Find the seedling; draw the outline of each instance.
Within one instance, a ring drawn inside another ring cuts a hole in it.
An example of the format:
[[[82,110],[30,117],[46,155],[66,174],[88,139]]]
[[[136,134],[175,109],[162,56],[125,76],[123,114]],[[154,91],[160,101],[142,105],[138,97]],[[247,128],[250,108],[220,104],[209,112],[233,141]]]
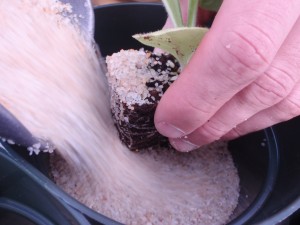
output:
[[[144,44],[152,47],[159,48],[173,55],[179,62],[183,68],[188,62],[199,44],[208,30],[208,28],[200,27],[196,27],[196,21],[198,9],[198,3],[202,7],[209,10],[217,11],[221,4],[221,0],[189,0],[188,12],[188,16],[186,24],[183,22],[179,0],[162,0],[169,16],[174,24],[174,28],[171,28],[149,33],[143,34],[137,34],[133,36],[137,40]]]

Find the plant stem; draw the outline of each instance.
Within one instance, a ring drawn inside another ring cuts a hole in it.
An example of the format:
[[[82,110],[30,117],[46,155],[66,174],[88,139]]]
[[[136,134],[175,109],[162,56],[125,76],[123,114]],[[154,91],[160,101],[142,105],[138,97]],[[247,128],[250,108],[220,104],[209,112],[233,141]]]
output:
[[[196,25],[197,14],[198,10],[198,6],[199,0],[189,0],[188,11],[188,16],[187,27],[195,27]]]
[[[183,25],[183,23],[181,11],[179,0],[162,0],[168,14],[172,21],[174,25],[174,27],[182,27]]]

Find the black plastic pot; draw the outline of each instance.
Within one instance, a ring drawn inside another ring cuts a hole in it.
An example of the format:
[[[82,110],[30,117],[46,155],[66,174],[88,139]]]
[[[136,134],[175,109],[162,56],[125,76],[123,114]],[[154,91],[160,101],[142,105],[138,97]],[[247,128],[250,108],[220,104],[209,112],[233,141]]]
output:
[[[251,134],[229,143],[229,147],[231,151],[241,179],[241,193],[238,206],[233,215],[230,224],[275,224],[284,220],[299,208],[300,204],[299,192],[300,188],[300,154],[298,150],[300,143],[296,135],[300,129],[300,120],[296,119],[289,122]],[[36,157],[29,157],[24,149],[19,149],[4,144],[0,149],[0,225],[13,224],[9,220],[16,218],[23,221],[19,224],[29,224],[48,225],[56,224],[61,225],[78,224],[83,225],[120,224],[110,219],[97,213],[81,204],[57,187],[47,176],[47,155],[40,155]],[[95,8],[96,25],[95,30],[95,40],[99,44],[103,57],[123,49],[145,47],[130,37],[136,33],[158,30],[163,26],[166,16],[164,8],[159,4],[126,3],[128,4],[111,5]]]

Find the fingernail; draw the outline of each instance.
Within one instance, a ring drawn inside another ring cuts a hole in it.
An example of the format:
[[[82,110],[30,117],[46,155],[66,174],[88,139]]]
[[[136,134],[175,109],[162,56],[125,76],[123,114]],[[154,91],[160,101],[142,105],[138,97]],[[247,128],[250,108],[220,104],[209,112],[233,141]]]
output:
[[[188,152],[196,149],[200,147],[192,143],[187,140],[183,139],[170,139],[170,144],[177,150],[183,152]]]
[[[159,122],[156,126],[157,130],[163,135],[170,138],[178,138],[184,136],[185,134],[182,130],[178,128],[171,124],[164,122]]]

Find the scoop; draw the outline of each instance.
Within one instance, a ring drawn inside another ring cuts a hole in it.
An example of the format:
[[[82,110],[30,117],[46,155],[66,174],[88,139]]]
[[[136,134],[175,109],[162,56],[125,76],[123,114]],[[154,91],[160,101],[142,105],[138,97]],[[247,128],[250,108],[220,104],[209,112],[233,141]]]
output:
[[[93,39],[94,31],[94,13],[91,1],[89,0],[59,0],[63,3],[69,3],[72,7],[72,14],[77,15],[77,17],[79,25],[81,32],[85,33],[87,37]]]
[[[34,144],[39,142],[36,138],[32,136],[30,132],[18,121],[14,115],[9,112],[4,106],[0,104],[0,135],[2,139],[2,141],[6,141],[11,144],[16,144],[28,147],[34,145]]]
[[[33,146],[35,144],[39,143],[43,145],[40,140],[33,136],[27,128],[23,126],[21,122],[0,103],[0,138],[6,141],[11,144],[15,144],[27,147]],[[79,29],[85,36],[89,40],[93,42],[94,28],[94,14],[92,5],[90,0],[61,0],[62,3],[69,3],[72,7],[72,14],[77,16]]]

